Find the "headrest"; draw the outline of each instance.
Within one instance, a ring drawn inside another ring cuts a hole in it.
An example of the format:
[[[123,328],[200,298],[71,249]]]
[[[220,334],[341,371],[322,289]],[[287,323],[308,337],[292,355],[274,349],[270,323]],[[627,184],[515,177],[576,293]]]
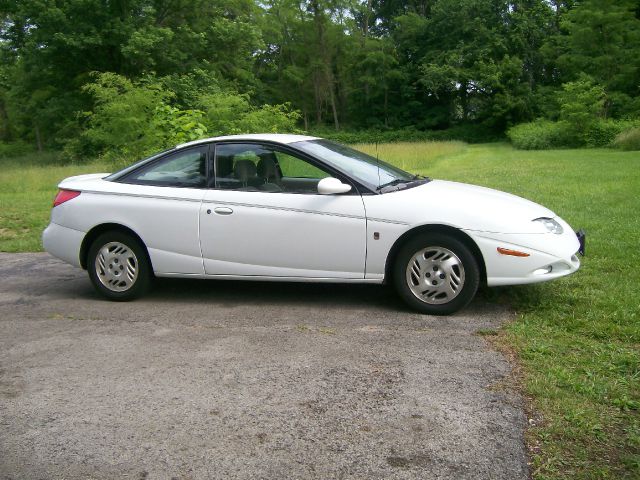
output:
[[[254,178],[256,175],[256,165],[250,160],[240,160],[235,162],[234,169],[234,176],[239,180],[244,182],[251,178]]]
[[[275,159],[273,158],[273,154],[261,154],[257,167],[257,172],[260,178],[269,179],[278,177],[278,172]]]

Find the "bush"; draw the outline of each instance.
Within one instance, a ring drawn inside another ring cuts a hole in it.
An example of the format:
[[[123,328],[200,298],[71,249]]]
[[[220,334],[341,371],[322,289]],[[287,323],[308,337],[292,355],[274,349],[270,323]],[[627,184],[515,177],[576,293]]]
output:
[[[94,98],[94,109],[84,113],[86,127],[79,139],[68,142],[65,148],[66,153],[76,158],[85,155],[100,156],[116,164],[125,164],[166,148],[182,143],[210,136],[255,132],[293,132],[300,113],[290,110],[289,105],[264,105],[256,108],[249,101],[248,96],[230,92],[217,91],[203,94],[191,103],[197,108],[183,109],[176,100],[176,94],[151,77],[135,82],[114,73],[94,74],[94,81],[84,86],[83,90]]]
[[[627,121],[609,119],[592,122],[580,131],[577,131],[574,125],[567,121],[562,120],[557,122],[542,120],[517,125],[508,130],[507,135],[515,148],[526,150],[534,150],[558,148],[567,148],[586,147],[591,148],[612,146],[617,136],[635,124]]]
[[[171,93],[160,88],[156,85],[147,83],[135,84],[125,77],[112,73],[94,74],[94,81],[84,86],[83,91],[91,95],[95,103],[93,110],[85,113],[87,125],[79,140],[80,145],[70,144],[66,147],[75,149],[77,153],[97,154],[113,160],[120,159],[125,162],[143,157],[166,146],[166,132],[157,127],[168,123],[166,116],[171,113],[167,111]]]
[[[443,130],[433,130],[429,131],[427,140],[440,141],[462,141],[468,143],[484,143],[498,141],[504,141],[504,134],[499,134],[494,130],[483,125],[467,124],[462,124]]]
[[[223,135],[249,133],[291,133],[297,131],[296,124],[300,117],[298,112],[290,109],[289,104],[279,105],[264,105],[258,108],[250,104],[248,96],[227,92],[204,94],[195,104],[204,114],[203,122],[210,135]]]
[[[640,127],[636,126],[637,127],[630,128],[618,134],[615,138],[612,145],[617,148],[624,150],[640,150]]]
[[[584,133],[584,146],[589,147],[607,147],[612,145],[618,135],[629,128],[632,124],[630,122],[618,120],[601,120],[592,124]]]
[[[32,145],[23,141],[17,141],[9,143],[0,142],[0,158],[9,158],[22,156],[35,151],[35,147]]]
[[[538,150],[572,146],[573,141],[568,134],[569,128],[567,123],[562,121],[558,122],[553,122],[545,120],[538,120],[533,122],[520,124],[513,127],[507,131],[507,135],[514,147],[518,149],[529,150]]]

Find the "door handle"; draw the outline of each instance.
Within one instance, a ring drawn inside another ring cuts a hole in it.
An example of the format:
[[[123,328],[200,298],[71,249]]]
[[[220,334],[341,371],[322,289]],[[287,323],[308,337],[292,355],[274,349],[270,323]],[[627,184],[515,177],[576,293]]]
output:
[[[229,215],[233,213],[233,211],[231,208],[225,207],[218,207],[214,208],[214,210],[215,213],[221,215]]]

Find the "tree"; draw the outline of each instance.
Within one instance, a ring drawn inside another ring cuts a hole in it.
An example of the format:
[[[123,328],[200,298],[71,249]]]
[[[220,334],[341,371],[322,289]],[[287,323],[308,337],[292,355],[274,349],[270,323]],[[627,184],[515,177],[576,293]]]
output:
[[[203,0],[64,0],[23,0],[19,2],[2,0],[0,11],[5,16],[0,33],[5,52],[10,52],[13,60],[8,72],[10,87],[7,92],[8,114],[20,135],[33,137],[38,144],[56,145],[77,135],[76,112],[90,109],[92,98],[82,93],[81,86],[90,81],[91,72],[110,72],[135,80],[151,73],[161,75],[182,75],[197,69],[205,71],[226,88],[248,91],[256,87],[252,55],[262,45],[255,18],[261,12],[253,0],[221,0],[214,2]]]
[[[608,95],[604,107],[604,114],[617,116],[638,114],[637,104],[632,101],[640,92],[640,20],[636,14],[637,2],[630,0],[584,0],[568,11],[561,22],[562,27],[566,34],[566,49],[559,59],[559,64],[564,70],[565,78],[574,79],[581,73],[586,73],[603,86]]]

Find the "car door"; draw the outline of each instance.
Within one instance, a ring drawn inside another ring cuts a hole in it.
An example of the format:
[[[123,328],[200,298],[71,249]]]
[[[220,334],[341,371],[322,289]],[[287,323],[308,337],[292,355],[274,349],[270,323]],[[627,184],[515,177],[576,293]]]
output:
[[[110,200],[111,209],[116,213],[119,221],[138,233],[147,247],[155,273],[159,275],[184,274],[204,275],[198,235],[200,206],[207,184],[208,164],[207,160],[208,144],[169,153],[128,173],[117,180],[115,193]]]
[[[320,195],[317,190],[319,179],[332,176],[326,168],[287,149],[264,143],[220,143],[215,146],[215,182],[205,194],[200,213],[200,241],[206,275],[258,276],[304,278],[362,279],[364,275],[366,247],[366,221],[362,198],[354,189],[346,194]]]

